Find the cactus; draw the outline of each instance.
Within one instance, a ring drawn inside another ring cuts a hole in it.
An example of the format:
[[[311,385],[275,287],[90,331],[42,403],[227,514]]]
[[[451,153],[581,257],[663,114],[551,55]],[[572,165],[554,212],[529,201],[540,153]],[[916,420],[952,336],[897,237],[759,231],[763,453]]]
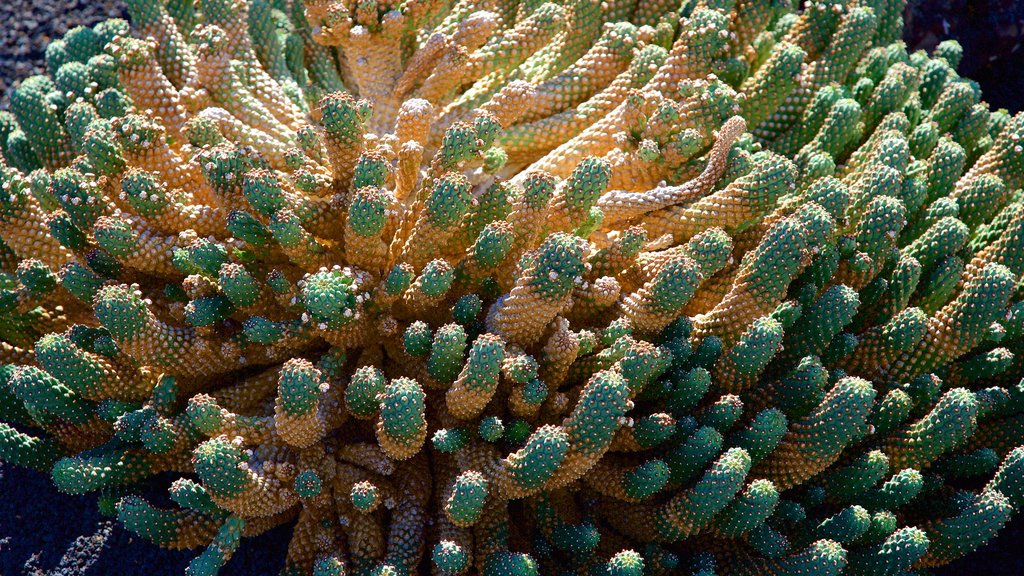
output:
[[[901,0],[833,0],[808,3],[740,1],[403,2],[302,0],[130,0],[130,17],[70,31],[47,50],[48,75],[22,81],[0,128],[0,460],[50,473],[60,491],[96,494],[128,530],[163,547],[195,549],[188,574],[215,574],[254,535],[288,522],[293,530],[282,574],[591,574],[909,574],[955,560],[983,546],[1024,504],[1021,476],[1024,232],[1024,116],[989,110],[975,84],[957,74],[958,44],[910,54],[899,40]],[[166,509],[142,497],[174,474]]]

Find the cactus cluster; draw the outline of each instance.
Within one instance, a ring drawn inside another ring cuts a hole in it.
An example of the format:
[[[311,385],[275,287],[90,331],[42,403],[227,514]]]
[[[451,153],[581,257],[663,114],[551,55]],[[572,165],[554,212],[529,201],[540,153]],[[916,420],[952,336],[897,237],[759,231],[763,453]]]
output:
[[[63,493],[90,493],[129,530],[164,547],[199,549],[188,574],[215,575],[246,538],[287,522],[294,526],[282,574],[699,575],[920,575],[980,548],[1024,505],[1024,293],[1024,116],[989,110],[976,84],[955,72],[963,51],[954,41],[912,54],[901,41],[901,0],[738,0],[127,0],[130,18],[72,30],[45,52],[49,75],[24,79],[0,120],[0,460],[45,471]],[[147,500],[155,484],[169,481],[167,502]]]

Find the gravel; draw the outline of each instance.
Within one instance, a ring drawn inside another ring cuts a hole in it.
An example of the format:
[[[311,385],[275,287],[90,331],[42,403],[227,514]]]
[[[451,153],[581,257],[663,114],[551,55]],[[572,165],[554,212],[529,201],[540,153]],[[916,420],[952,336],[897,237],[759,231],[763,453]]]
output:
[[[977,81],[982,87],[983,100],[995,108],[1004,108],[1014,113],[1024,109],[1024,16],[1024,0],[910,0],[904,17],[906,25],[904,39],[909,47],[929,50],[944,38],[953,38],[959,41],[964,50],[964,58],[957,70],[960,75]]]
[[[10,90],[16,86],[18,81],[29,76],[45,72],[44,51],[51,40],[62,37],[65,32],[78,25],[89,26],[110,17],[128,17],[122,0],[1,0],[0,5],[0,108],[6,108]]]
[[[113,575],[182,576],[188,564],[201,551],[164,549],[123,529],[117,521],[99,513],[95,495],[75,496],[58,493],[48,476],[34,471],[10,466],[0,462],[0,576],[98,576]],[[220,576],[276,576],[284,565],[287,546],[293,526],[285,524],[254,538],[246,538],[236,555],[220,572]],[[143,495],[157,506],[172,507],[165,490],[172,478],[162,478],[152,484],[151,491]]]

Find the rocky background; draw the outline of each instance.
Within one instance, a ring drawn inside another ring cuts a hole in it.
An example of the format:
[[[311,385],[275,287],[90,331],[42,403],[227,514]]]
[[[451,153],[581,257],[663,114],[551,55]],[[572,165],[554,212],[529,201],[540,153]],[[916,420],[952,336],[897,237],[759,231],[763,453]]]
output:
[[[99,514],[94,496],[70,496],[59,494],[46,475],[0,463],[0,576],[92,576],[115,575],[180,576],[196,552],[163,550],[122,530],[114,520]],[[905,39],[909,47],[929,49],[944,38],[955,38],[964,46],[965,56],[959,72],[980,82],[985,100],[994,107],[1019,112],[1024,104],[1024,0],[911,0],[907,5]],[[0,108],[6,108],[9,91],[23,78],[43,71],[44,46],[76,25],[89,25],[108,17],[126,17],[121,0],[0,0]],[[933,572],[938,576],[979,576],[1024,574],[1024,556],[1018,544],[1024,536],[1024,517],[1019,516],[977,554]],[[221,572],[222,576],[270,576],[281,568],[292,528],[286,525],[246,541]],[[164,494],[147,494],[155,504],[167,500]]]
[[[54,39],[60,38],[70,29],[79,25],[88,26],[111,17],[127,18],[127,13],[122,0],[5,0],[0,3],[0,108],[6,109],[10,90],[21,80],[31,75],[45,72],[44,54],[46,46]]]

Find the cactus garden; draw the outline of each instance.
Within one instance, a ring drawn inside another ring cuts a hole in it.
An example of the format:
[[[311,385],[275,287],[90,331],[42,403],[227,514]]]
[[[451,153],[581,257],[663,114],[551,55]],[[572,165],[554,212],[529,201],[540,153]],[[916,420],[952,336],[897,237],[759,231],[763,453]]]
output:
[[[280,575],[919,576],[983,548],[1024,506],[1024,117],[988,106],[977,83],[956,73],[963,47],[948,40],[929,52],[906,49],[900,0],[148,0],[127,0],[129,16],[71,30],[46,48],[46,74],[22,80],[0,120],[0,462],[41,471],[66,495],[88,494],[128,532],[164,548],[192,550],[187,575],[216,575],[249,538],[285,526],[290,537]]]

